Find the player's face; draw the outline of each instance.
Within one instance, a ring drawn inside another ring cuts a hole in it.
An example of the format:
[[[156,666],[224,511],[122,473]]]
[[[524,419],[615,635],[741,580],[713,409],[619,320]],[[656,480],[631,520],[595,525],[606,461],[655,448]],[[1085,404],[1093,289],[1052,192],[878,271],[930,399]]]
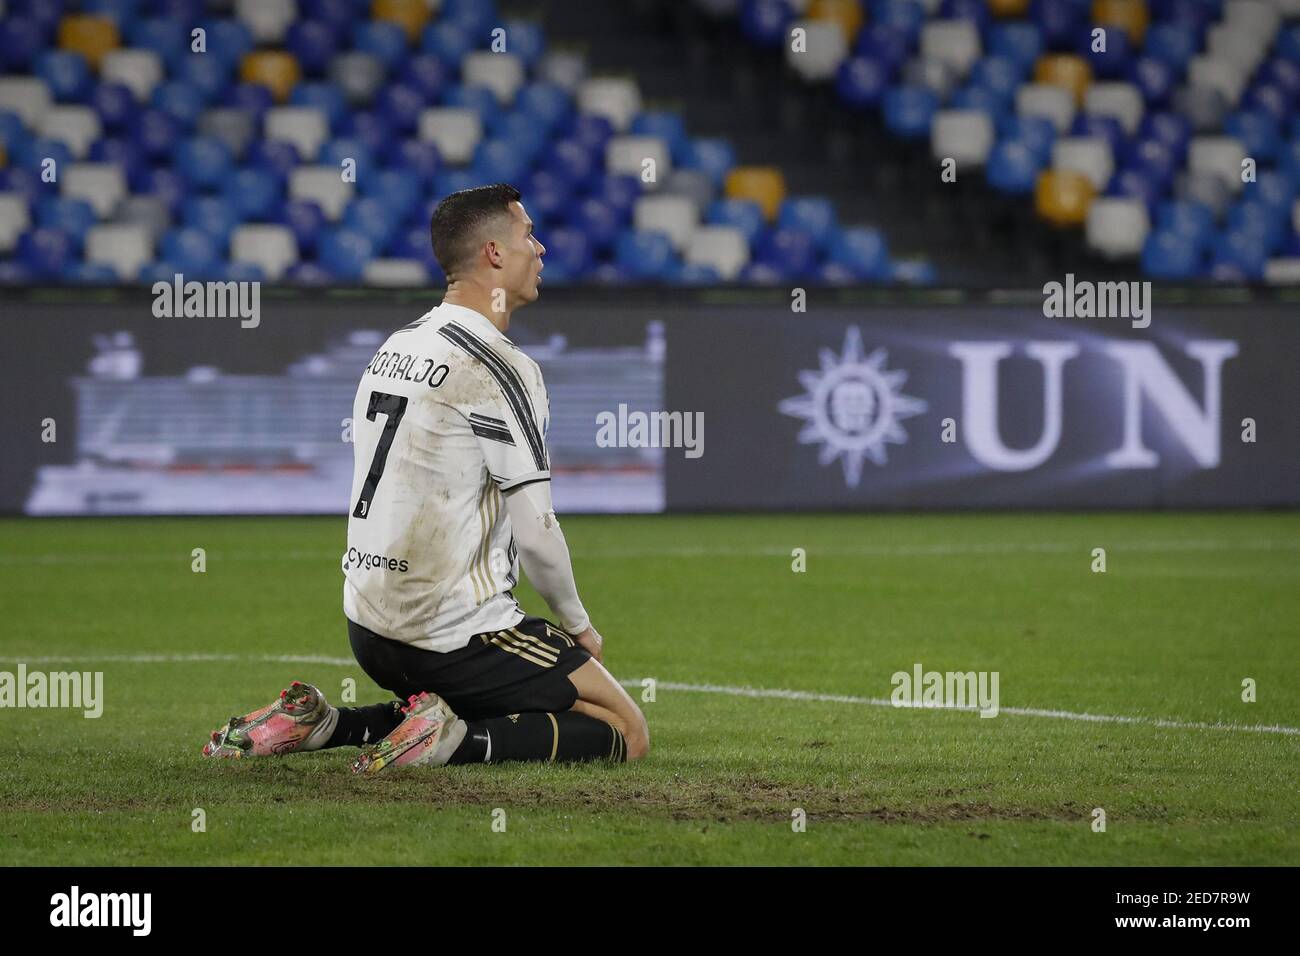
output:
[[[547,250],[533,234],[533,223],[520,201],[509,204],[511,220],[507,272],[507,290],[516,302],[529,303],[536,300],[539,294],[538,286],[543,265],[542,258]]]

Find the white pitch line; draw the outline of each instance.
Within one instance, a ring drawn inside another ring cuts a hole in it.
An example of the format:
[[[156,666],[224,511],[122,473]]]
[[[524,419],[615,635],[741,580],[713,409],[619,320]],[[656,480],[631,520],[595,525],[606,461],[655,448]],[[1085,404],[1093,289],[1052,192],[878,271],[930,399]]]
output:
[[[193,663],[226,662],[294,664],[315,664],[333,666],[357,666],[354,659],[316,655],[265,655],[257,656],[226,654],[137,654],[123,655],[0,657],[0,662],[34,664],[129,663]],[[656,689],[694,693],[708,693],[749,698],[795,700],[823,703],[838,703],[904,709],[949,710],[977,712],[978,706],[914,705],[901,708],[888,699],[820,693],[798,690],[656,681]],[[1300,735],[1300,728],[1281,725],[1250,725],[1216,722],[1192,722],[1141,716],[1094,714],[1053,709],[1017,707],[999,707],[999,713],[1085,722],[1148,726],[1166,729],[1211,730]],[[620,682],[626,688],[640,688],[644,679],[628,679]]]
[[[1090,551],[1097,543],[1047,542],[1024,542],[893,544],[810,545],[805,548],[809,553],[853,557],[932,557],[1031,554],[1069,554]],[[580,557],[596,559],[752,557],[788,557],[792,547],[788,544],[757,544],[750,546],[677,546],[630,548],[589,548],[581,551]],[[1286,551],[1300,550],[1300,539],[1227,540],[1223,539],[1175,539],[1167,540],[1112,541],[1106,547],[1113,552],[1151,552],[1160,553]],[[187,564],[192,560],[189,550],[181,549],[175,552],[54,552],[34,554],[0,554],[0,565],[31,565],[154,562]],[[341,550],[300,550],[234,552],[212,551],[207,556],[208,560],[261,561],[284,559],[334,561],[341,559]]]

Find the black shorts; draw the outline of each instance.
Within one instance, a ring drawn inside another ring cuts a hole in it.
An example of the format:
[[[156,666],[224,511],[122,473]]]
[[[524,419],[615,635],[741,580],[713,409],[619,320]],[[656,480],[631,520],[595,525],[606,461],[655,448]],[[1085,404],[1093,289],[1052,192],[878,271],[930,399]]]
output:
[[[520,624],[506,630],[475,635],[464,648],[446,652],[429,651],[386,638],[348,620],[349,639],[355,658],[371,680],[404,700],[424,690],[439,695],[460,717],[473,720],[525,712],[562,712],[571,709],[579,696],[568,675],[590,659],[590,654],[561,629],[540,618],[525,618]]]

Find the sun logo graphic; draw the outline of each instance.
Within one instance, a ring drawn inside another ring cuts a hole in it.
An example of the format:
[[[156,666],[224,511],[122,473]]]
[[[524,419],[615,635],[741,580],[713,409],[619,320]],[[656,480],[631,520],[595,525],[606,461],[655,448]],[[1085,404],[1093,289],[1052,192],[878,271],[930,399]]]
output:
[[[865,458],[880,466],[887,462],[886,444],[906,444],[907,435],[898,422],[927,411],[927,402],[901,394],[909,374],[903,370],[886,370],[888,355],[882,347],[865,356],[859,328],[854,326],[847,328],[842,355],[824,347],[819,352],[820,370],[799,372],[798,378],[806,393],[780,401],[779,412],[806,421],[797,438],[801,444],[821,443],[819,465],[827,466],[839,458],[847,486],[858,487]]]

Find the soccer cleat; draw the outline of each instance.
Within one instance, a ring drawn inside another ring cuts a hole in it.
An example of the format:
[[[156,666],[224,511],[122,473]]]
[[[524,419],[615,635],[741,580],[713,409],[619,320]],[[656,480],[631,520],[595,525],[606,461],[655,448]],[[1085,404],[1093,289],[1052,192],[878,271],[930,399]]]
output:
[[[211,740],[203,747],[203,755],[208,757],[235,758],[250,756],[280,755],[298,751],[318,749],[329,738],[337,722],[337,712],[330,706],[321,692],[313,685],[294,681],[274,703],[241,717],[231,717],[228,723],[211,735]]]
[[[402,708],[405,718],[395,729],[379,742],[366,748],[352,764],[352,772],[368,777],[373,776],[388,766],[440,766],[447,762],[463,740],[467,729],[465,724],[439,696],[425,692],[408,698],[408,705]]]

